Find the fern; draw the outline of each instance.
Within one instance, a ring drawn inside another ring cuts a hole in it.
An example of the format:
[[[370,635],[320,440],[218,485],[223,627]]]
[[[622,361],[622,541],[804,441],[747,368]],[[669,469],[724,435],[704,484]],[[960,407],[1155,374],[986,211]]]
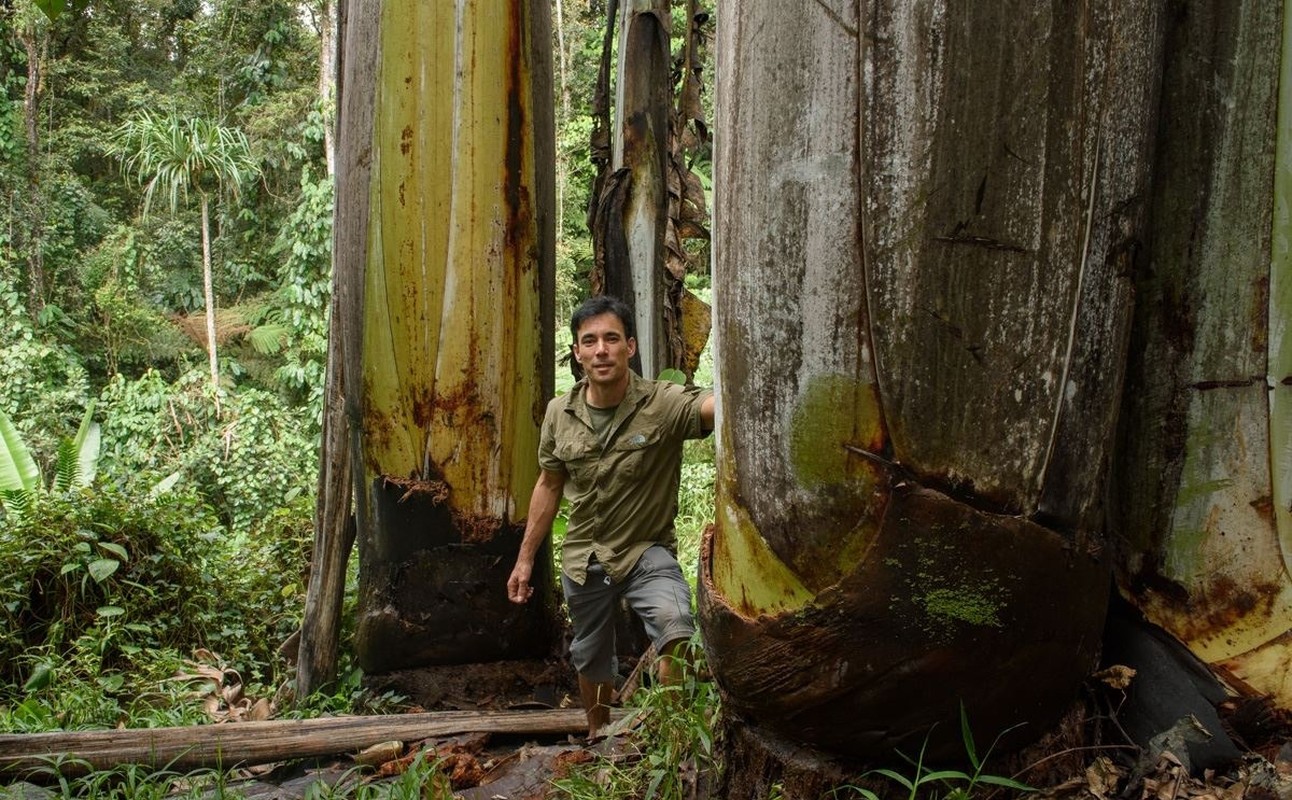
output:
[[[53,482],[51,488],[54,493],[64,493],[79,485],[81,480],[80,467],[75,442],[71,440],[64,439],[58,444],[54,469]]]
[[[267,323],[252,329],[246,337],[258,354],[265,355],[272,355],[278,353],[286,347],[289,332],[287,327],[280,323]]]

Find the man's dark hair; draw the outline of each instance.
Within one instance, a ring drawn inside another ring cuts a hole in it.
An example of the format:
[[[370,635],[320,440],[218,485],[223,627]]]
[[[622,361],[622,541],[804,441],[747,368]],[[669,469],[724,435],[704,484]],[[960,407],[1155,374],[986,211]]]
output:
[[[622,324],[626,338],[635,338],[635,328],[633,312],[624,302],[615,297],[608,295],[597,295],[587,299],[575,310],[571,317],[570,328],[572,339],[577,343],[579,329],[584,322],[591,318],[607,313],[611,313],[618,317]]]

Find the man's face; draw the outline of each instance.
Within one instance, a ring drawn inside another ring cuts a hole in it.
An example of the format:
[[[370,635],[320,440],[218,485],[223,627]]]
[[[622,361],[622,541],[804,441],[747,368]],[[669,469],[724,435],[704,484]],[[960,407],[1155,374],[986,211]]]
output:
[[[587,319],[580,326],[574,348],[574,356],[591,383],[605,387],[611,387],[627,379],[629,361],[636,352],[636,340],[626,336],[622,322],[617,315],[607,312]]]

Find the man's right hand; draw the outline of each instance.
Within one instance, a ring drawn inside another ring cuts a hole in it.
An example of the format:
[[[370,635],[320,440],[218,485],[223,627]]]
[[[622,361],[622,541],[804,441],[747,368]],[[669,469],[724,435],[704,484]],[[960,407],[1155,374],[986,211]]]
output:
[[[534,560],[540,551],[540,545],[549,533],[558,508],[565,479],[564,473],[541,469],[530,499],[528,517],[517,560],[508,582],[508,597],[513,603],[524,604],[532,597],[534,590],[530,584]]]
[[[519,560],[514,567],[508,582],[508,597],[513,603],[522,604],[527,603],[533,593],[533,588],[530,584],[532,565]]]

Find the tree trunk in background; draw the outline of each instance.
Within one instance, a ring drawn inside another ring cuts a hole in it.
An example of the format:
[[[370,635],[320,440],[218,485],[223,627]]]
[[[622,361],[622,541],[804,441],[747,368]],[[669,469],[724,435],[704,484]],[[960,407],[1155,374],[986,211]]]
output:
[[[736,735],[728,753],[727,797],[761,796],[787,774],[778,740],[844,756],[873,757],[901,744],[913,751],[936,722],[929,754],[962,752],[956,719],[962,701],[981,742],[1022,721],[1009,743],[1040,735],[1058,719],[1095,662],[1108,594],[1103,501],[1131,314],[1130,264],[1142,225],[1158,79],[1159,21],[1153,0],[928,4],[892,0],[870,5],[795,4],[783,1],[731,3],[719,18],[715,260],[720,421],[717,520],[702,554],[700,611],[709,657]],[[807,796],[814,788],[785,781],[786,796]]]
[[[623,0],[607,4],[607,35],[594,112],[599,111],[609,126],[597,131],[608,136],[609,151],[608,173],[599,170],[589,225],[593,234],[596,265],[592,279],[593,292],[616,295],[635,310],[637,351],[632,366],[641,374],[652,378],[669,366],[668,333],[664,325],[667,300],[664,239],[667,219],[667,177],[670,107],[672,98],[670,56],[671,23],[668,0]],[[619,28],[613,119],[608,117],[607,100],[609,45],[617,13]],[[594,160],[598,159],[594,140]]]
[[[684,286],[687,272],[710,273],[710,255],[707,248],[698,253],[700,264],[684,244],[686,240],[709,240],[709,216],[704,186],[699,177],[691,168],[691,158],[712,143],[701,98],[709,22],[709,13],[700,10],[697,0],[685,0],[687,26],[679,59],[675,64],[679,77],[675,106],[671,112],[667,180],[668,199],[664,242],[666,275],[665,280],[667,302],[664,308],[664,329],[667,335],[670,366],[680,369],[689,377],[693,375],[710,335],[712,320],[711,308]]]
[[[613,0],[607,4],[607,27],[593,113],[592,159],[598,167],[588,222],[594,241],[595,265],[591,279],[593,293],[617,295],[635,310],[638,351],[632,367],[650,378],[667,369],[679,369],[692,376],[709,335],[710,309],[685,288],[684,279],[691,262],[680,240],[708,237],[704,191],[685,158],[708,139],[700,103],[700,20],[694,0],[687,1],[688,24],[680,64],[679,99],[674,107],[670,0]],[[609,107],[611,45],[617,16],[619,26],[613,119]]]
[[[212,389],[216,396],[217,410],[218,406],[219,377],[217,347],[216,307],[213,286],[213,270],[210,237],[209,198],[205,192],[199,192],[201,223],[201,236],[203,267],[203,282],[205,309],[205,325],[209,372]]]
[[[356,655],[365,671],[549,655],[556,645],[554,586],[549,572],[535,574],[536,598],[524,607],[506,600],[505,584],[515,558],[537,466],[538,431],[552,382],[553,247],[550,35],[547,3],[536,0],[467,0],[402,4],[357,0],[349,7],[338,169],[337,275],[345,287],[347,409],[355,429],[356,516],[361,563]],[[546,550],[536,563],[551,564]]]
[[[353,513],[352,430],[357,430],[357,416],[347,415],[344,368],[345,342],[358,334],[353,314],[347,316],[348,304],[352,305],[357,277],[362,275],[362,255],[366,234],[353,221],[366,219],[368,168],[358,160],[346,166],[347,217],[335,216],[333,247],[333,289],[329,313],[330,320],[324,398],[322,442],[314,525],[314,536],[297,665],[297,696],[302,700],[337,679],[338,653],[348,563],[356,534]],[[325,0],[321,26],[331,39],[333,75],[319,80],[325,97],[335,94],[338,117],[343,104],[336,44],[345,39],[347,28],[347,5],[342,1],[333,17],[331,3]],[[360,115],[363,128],[351,128],[349,133],[363,141],[371,122],[371,108],[357,103],[347,113]],[[329,174],[335,175],[332,121],[326,122]],[[336,253],[346,253],[346,276],[339,274]],[[338,180],[334,190],[339,196],[342,188]],[[366,211],[355,217],[356,206]],[[355,194],[356,187],[363,191],[362,198]],[[323,62],[328,62],[326,41]]]
[[[24,112],[27,164],[27,188],[24,239],[27,252],[28,274],[28,310],[33,320],[37,320],[45,305],[46,289],[43,256],[43,215],[45,211],[41,193],[41,155],[39,143],[39,120],[40,98],[43,82],[42,59],[49,39],[43,25],[33,20],[19,28],[18,36],[24,47],[27,63],[27,74],[24,92]]]
[[[1272,695],[1283,708],[1292,709],[1292,353],[1287,328],[1292,316],[1292,263],[1289,259],[1292,193],[1292,56],[1288,55],[1290,22],[1281,2],[1192,2],[1168,23],[1161,139],[1153,197],[1153,234],[1149,240],[1149,268],[1136,275],[1137,304],[1116,493],[1123,557],[1119,577],[1123,592],[1154,621],[1182,640],[1238,690]]]
[[[616,88],[612,144],[612,185],[601,203],[612,202],[605,235],[606,291],[623,299],[636,311],[638,357],[641,374],[652,378],[669,366],[668,335],[664,325],[664,309],[667,303],[664,239],[667,219],[667,191],[666,178],[671,98],[671,21],[669,0],[621,0]]]
[[[556,37],[557,75],[560,104],[556,125],[558,129],[569,122],[571,117],[571,94],[569,84],[569,58],[565,36],[564,7],[562,0],[556,0],[553,6]],[[556,198],[555,202],[556,214],[555,228],[558,236],[562,235],[564,228],[564,207],[568,176],[564,158],[557,158],[556,163]]]
[[[319,72],[319,94],[323,108],[333,109],[338,107],[336,87],[337,79],[337,53],[339,34],[337,26],[337,10],[332,0],[322,0],[319,4],[320,67]],[[335,143],[334,120],[327,118],[324,127],[324,152],[328,177],[333,177],[335,173]]]

